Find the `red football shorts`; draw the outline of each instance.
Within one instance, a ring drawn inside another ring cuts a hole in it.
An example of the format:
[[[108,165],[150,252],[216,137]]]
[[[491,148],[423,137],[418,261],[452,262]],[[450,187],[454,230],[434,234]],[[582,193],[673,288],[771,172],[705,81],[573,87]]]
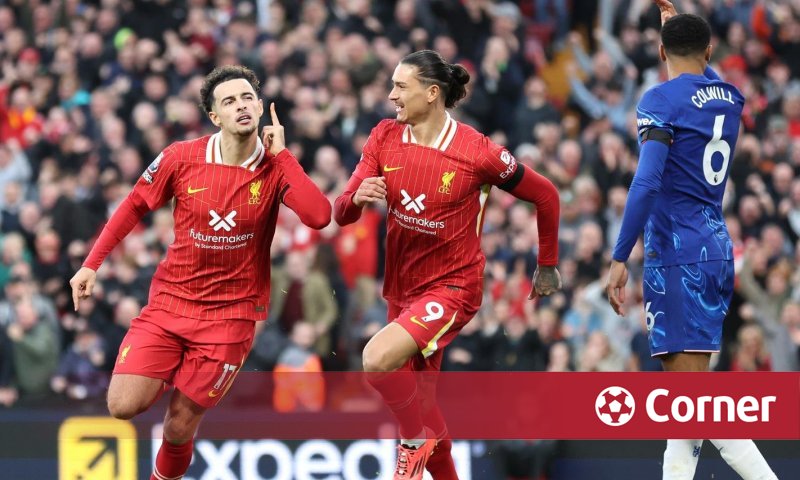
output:
[[[113,373],[138,375],[161,379],[171,384],[196,403],[206,408],[214,406],[223,398],[242,366],[252,346],[255,322],[250,320],[200,320],[183,317],[166,311],[145,307],[138,318],[132,319],[131,326],[121,344]]]
[[[473,317],[479,309],[481,301],[481,293],[461,288],[442,286],[430,290],[405,307],[390,302],[388,308],[389,318],[396,322],[412,335],[420,350],[422,358],[412,362],[415,370],[439,370],[441,366],[442,351]]]

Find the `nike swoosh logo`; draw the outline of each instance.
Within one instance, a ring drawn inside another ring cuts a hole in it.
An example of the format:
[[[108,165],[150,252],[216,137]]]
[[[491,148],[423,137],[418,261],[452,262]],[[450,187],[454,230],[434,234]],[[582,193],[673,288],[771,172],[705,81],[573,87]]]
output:
[[[422,327],[427,330],[428,330],[428,326],[422,323],[418,320],[416,316],[412,316],[410,319],[410,321]]]
[[[204,188],[200,188],[194,189],[189,186],[188,189],[188,193],[189,195],[203,191],[207,190],[208,188],[209,187]]]
[[[214,390],[208,392],[208,396],[213,398],[219,395],[219,392],[215,392]]]
[[[390,172],[402,169],[404,167],[400,166],[402,167],[384,167],[384,172]]]

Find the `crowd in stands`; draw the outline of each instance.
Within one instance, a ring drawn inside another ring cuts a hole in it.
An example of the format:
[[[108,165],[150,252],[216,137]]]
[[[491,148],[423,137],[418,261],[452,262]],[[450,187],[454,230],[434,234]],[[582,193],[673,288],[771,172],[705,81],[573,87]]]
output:
[[[150,277],[172,239],[172,217],[168,206],[149,215],[100,268],[94,298],[73,311],[68,283],[108,217],[150,163],[168,143],[213,133],[214,128],[198,107],[201,80],[215,65],[245,64],[259,74],[264,102],[275,102],[291,150],[331,201],[339,195],[373,126],[394,112],[388,96],[392,71],[404,54],[428,47],[467,67],[472,77],[467,98],[451,113],[509,148],[517,159],[552,180],[561,191],[560,260],[564,291],[539,303],[527,301],[538,245],[535,210],[495,188],[486,206],[482,245],[487,257],[484,307],[446,351],[446,370],[624,371],[660,369],[649,354],[641,295],[641,244],[634,250],[626,316],[616,316],[604,297],[605,275],[638,159],[634,106],[644,90],[667,77],[657,56],[659,13],[651,0],[313,0],[291,1],[269,0],[0,0],[0,325],[0,405],[59,395],[76,400],[102,396],[124,334],[147,300]],[[675,2],[679,10],[707,17],[714,31],[713,68],[747,97],[742,130],[731,164],[724,211],[735,246],[737,286],[724,331],[724,350],[712,359],[715,370],[798,370],[800,332],[800,0],[701,0]],[[368,210],[356,224],[313,231],[303,226],[290,210],[283,210],[275,237],[270,321],[260,324],[248,369],[358,370],[364,343],[386,323],[386,307],[380,295],[384,261],[385,211],[379,207]]]

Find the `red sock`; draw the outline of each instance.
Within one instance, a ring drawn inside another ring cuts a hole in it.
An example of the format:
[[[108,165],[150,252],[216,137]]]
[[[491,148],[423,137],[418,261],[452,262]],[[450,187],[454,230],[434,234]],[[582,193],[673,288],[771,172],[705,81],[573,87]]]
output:
[[[392,411],[398,422],[401,438],[410,440],[416,438],[424,428],[422,420],[421,408],[417,396],[417,383],[413,373],[407,369],[403,368],[392,372],[367,372],[367,378],[370,384],[381,394],[387,407]]]
[[[191,462],[193,450],[193,439],[181,445],[177,445],[170,443],[164,438],[157,455],[155,468],[149,480],[172,480],[180,478],[186,473]]]
[[[459,480],[451,453],[452,446],[452,442],[448,437],[439,441],[431,456],[426,464],[426,468],[434,480]]]
[[[458,478],[451,453],[452,447],[452,442],[448,437],[447,428],[443,416],[439,407],[434,403],[424,414],[424,424],[433,431],[439,440],[437,445],[427,463],[426,468],[429,472],[434,480],[458,480]]]

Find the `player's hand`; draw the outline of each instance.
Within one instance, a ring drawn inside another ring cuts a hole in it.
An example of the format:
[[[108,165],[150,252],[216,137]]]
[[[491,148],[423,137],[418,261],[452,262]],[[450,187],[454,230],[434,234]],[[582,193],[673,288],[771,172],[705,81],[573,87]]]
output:
[[[80,299],[89,298],[92,294],[93,289],[96,282],[96,271],[93,270],[87,267],[81,267],[69,282],[72,290],[72,295],[74,306],[74,310],[77,311],[79,306]]]
[[[661,21],[662,25],[673,16],[678,14],[673,4],[668,0],[654,0],[659,9],[661,14]]]
[[[540,296],[548,296],[560,290],[562,286],[561,275],[555,266],[538,266],[533,276],[533,286],[531,291],[528,296],[529,301]]]
[[[625,263],[612,260],[609,272],[608,281],[606,289],[608,300],[614,311],[620,316],[624,315],[623,305],[625,301],[625,289],[628,279],[628,271]]]
[[[356,206],[361,207],[368,203],[373,203],[387,199],[386,198],[387,188],[385,182],[385,177],[370,177],[363,180],[353,197],[353,202]]]
[[[269,106],[272,125],[270,126],[265,126],[262,131],[262,141],[271,155],[274,156],[281,152],[285,148],[285,138],[284,127],[281,125],[276,113],[274,102],[271,102]]]

